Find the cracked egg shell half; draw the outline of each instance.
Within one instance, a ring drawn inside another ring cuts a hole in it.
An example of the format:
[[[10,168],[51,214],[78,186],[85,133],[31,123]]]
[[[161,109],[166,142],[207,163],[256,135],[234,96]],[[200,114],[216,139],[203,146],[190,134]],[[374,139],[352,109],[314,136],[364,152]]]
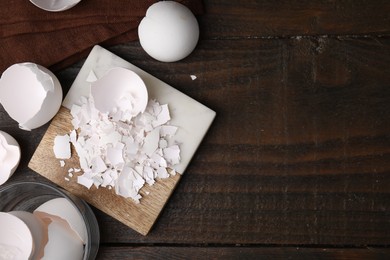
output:
[[[37,208],[34,212],[35,215],[41,218],[51,218],[56,217],[66,221],[82,243],[86,243],[87,239],[87,232],[86,225],[82,216],[75,206],[65,198],[55,198],[44,203]]]
[[[144,82],[138,74],[128,69],[117,67],[111,69],[102,77],[91,84],[91,95],[94,101],[96,108],[102,113],[107,113],[112,116],[119,112],[126,113],[130,113],[129,117],[133,117],[145,111],[148,101],[148,92]]]
[[[61,105],[63,95],[61,85],[55,75],[47,69],[39,65],[32,63],[19,63],[11,66],[4,71],[0,79],[0,102],[11,118],[18,122],[21,129],[30,130],[40,127],[50,121],[58,111]]]
[[[0,131],[0,185],[4,184],[12,175],[15,171],[19,164],[21,156],[21,153],[19,145],[15,139],[10,135],[6,132]]]
[[[80,2],[82,0],[30,0],[30,2],[39,8],[45,10],[45,11],[56,12],[63,11],[67,10],[71,8]]]

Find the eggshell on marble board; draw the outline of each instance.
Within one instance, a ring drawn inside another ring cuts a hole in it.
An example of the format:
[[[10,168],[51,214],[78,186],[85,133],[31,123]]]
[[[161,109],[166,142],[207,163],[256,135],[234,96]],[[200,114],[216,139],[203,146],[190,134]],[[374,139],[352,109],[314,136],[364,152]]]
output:
[[[107,113],[114,114],[119,110],[126,111],[130,111],[132,117],[133,117],[145,111],[148,101],[148,93],[145,84],[138,74],[128,69],[118,67],[110,69],[103,77],[91,83],[91,95],[94,101],[96,109],[97,109],[102,113]]]

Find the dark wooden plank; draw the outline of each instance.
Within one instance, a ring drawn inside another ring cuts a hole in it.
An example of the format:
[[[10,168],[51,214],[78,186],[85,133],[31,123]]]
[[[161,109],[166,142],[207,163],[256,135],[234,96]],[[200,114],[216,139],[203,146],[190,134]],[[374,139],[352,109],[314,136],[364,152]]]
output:
[[[301,1],[290,1],[286,0],[280,1],[265,0],[255,1],[239,1],[207,0],[205,4],[206,15],[200,17],[202,31],[202,36],[207,39],[214,38],[240,38],[271,37],[285,37],[301,35],[323,35],[382,34],[390,34],[390,2],[386,0],[379,0],[369,1],[359,0],[337,1],[328,1],[324,0],[316,1],[305,0]]]
[[[390,253],[390,249],[375,248],[353,249],[314,248],[268,247],[270,248],[259,247],[255,248],[251,247],[181,247],[172,246],[164,247],[159,246],[139,247],[108,247],[104,246],[100,248],[97,259],[252,259],[256,260],[263,259],[290,259],[309,260],[316,259],[320,260],[324,259],[341,260],[345,260],[388,259]]]

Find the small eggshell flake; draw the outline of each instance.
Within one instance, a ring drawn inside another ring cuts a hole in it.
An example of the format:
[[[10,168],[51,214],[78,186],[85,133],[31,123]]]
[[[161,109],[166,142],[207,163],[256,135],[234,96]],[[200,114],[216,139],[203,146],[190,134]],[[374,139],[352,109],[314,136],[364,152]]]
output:
[[[82,0],[30,0],[31,4],[32,3],[39,8],[47,11],[54,12],[64,11],[69,9],[71,8],[80,2]]]
[[[55,137],[54,142],[54,146],[53,148],[55,156],[58,159],[67,159],[71,158],[70,139],[69,135],[65,134],[67,135],[59,135]]]
[[[179,3],[172,1],[160,1],[150,6],[147,11],[145,16],[138,27],[138,32],[141,46],[150,56],[157,60],[164,62],[172,62],[180,60],[189,55],[195,48],[199,38],[199,25],[193,13],[185,6]]]
[[[33,249],[33,237],[31,232],[27,224],[17,217],[13,215],[8,213],[0,212],[0,259],[29,259],[32,253]]]
[[[0,131],[0,185],[4,184],[15,171],[19,164],[21,156],[20,148],[16,140],[12,136],[5,132]]]
[[[68,222],[70,226],[75,232],[83,243],[85,243],[87,239],[87,232],[85,223],[81,215],[75,207],[67,199],[63,198],[55,198],[44,203],[35,210],[34,214],[44,213],[56,216]]]
[[[43,125],[52,119],[59,109],[62,101],[62,89],[58,80],[54,74],[47,69],[39,65],[32,63],[19,63],[11,66],[3,72],[0,82],[0,102],[11,118],[17,121],[21,129],[28,130],[34,129]]]
[[[104,76],[92,83],[91,88],[91,95],[94,101],[95,107],[102,113],[109,113],[110,116],[115,116],[116,113],[122,113],[130,112],[130,119],[135,116],[144,111],[148,102],[148,93],[145,85],[142,79],[133,71],[123,68],[114,68],[108,71]]]
[[[89,73],[87,78],[86,81],[90,83],[94,82],[98,79],[96,75],[92,69],[90,72],[91,73]]]

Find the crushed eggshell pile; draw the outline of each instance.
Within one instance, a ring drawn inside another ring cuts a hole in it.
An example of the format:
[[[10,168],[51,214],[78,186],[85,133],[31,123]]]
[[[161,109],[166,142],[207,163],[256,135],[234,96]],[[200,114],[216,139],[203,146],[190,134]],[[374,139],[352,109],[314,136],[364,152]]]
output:
[[[0,212],[0,259],[61,259],[66,260],[70,259],[79,260],[83,259],[84,251],[84,246],[87,242],[87,231],[85,222],[79,211],[65,198],[55,198],[44,203],[37,208],[33,213],[25,211]]]
[[[145,184],[153,185],[156,178],[167,178],[171,175],[176,174],[174,168],[180,161],[180,144],[172,143],[171,138],[179,128],[169,125],[170,115],[168,104],[161,105],[157,100],[147,100],[147,93],[145,85],[139,76],[130,70],[116,67],[100,79],[92,83],[90,97],[81,97],[79,105],[73,105],[71,110],[73,130],[68,134],[56,137],[54,143],[54,152],[57,159],[65,159],[70,157],[70,143],[73,145],[78,155],[81,169],[69,169],[65,180],[70,180],[78,170],[77,179],[78,183],[88,188],[94,187],[115,188],[116,193],[126,198],[130,198],[137,202],[141,199],[140,190]],[[108,94],[110,99],[104,99]]]

